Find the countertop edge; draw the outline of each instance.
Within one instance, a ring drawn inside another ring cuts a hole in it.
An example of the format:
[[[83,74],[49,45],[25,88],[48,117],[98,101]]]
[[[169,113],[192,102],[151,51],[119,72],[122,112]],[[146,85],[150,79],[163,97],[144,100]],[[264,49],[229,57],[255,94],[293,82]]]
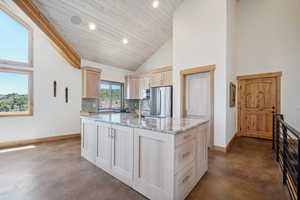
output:
[[[111,124],[116,125],[129,127],[133,128],[137,128],[151,131],[158,132],[162,133],[175,135],[176,134],[180,134],[180,133],[188,131],[199,126],[208,122],[210,121],[206,119],[199,119],[199,122],[188,127],[183,129],[172,131],[163,130],[155,129],[143,126],[141,126],[130,124],[119,123],[110,121],[93,118],[92,116],[80,116],[81,119],[87,119],[92,120],[98,122]]]

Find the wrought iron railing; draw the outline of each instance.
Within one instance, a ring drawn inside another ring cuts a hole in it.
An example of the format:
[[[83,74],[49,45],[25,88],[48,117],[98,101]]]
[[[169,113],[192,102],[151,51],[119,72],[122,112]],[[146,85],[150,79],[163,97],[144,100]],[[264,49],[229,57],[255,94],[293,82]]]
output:
[[[279,114],[273,113],[273,141],[272,143],[273,149],[276,153],[276,159],[280,166],[282,170],[283,176],[283,184],[287,186],[292,199],[294,200],[298,200],[300,196],[300,133],[286,122],[283,117],[283,115]]]

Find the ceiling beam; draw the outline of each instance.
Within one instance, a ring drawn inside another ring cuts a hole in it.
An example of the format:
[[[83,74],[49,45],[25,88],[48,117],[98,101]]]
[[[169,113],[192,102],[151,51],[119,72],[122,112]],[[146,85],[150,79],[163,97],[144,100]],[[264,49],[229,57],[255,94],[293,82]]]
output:
[[[18,7],[29,17],[30,17],[33,22],[51,39],[52,43],[59,53],[74,67],[79,69],[81,66],[81,59],[80,57],[75,51],[63,38],[58,32],[55,28],[40,11],[36,5],[30,0],[13,0]]]

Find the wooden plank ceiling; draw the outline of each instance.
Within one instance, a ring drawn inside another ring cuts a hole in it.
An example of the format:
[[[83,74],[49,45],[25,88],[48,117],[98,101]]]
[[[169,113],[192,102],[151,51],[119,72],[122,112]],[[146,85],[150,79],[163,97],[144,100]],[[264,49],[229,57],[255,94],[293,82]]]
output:
[[[135,70],[142,64],[172,36],[172,21],[173,13],[183,0],[160,0],[160,4],[158,8],[154,9],[152,5],[153,0],[64,0],[33,0],[34,3],[69,44],[85,59],[130,70]],[[97,28],[93,31],[89,30],[89,23],[94,23]],[[127,38],[129,42],[126,46],[122,42],[123,38]]]

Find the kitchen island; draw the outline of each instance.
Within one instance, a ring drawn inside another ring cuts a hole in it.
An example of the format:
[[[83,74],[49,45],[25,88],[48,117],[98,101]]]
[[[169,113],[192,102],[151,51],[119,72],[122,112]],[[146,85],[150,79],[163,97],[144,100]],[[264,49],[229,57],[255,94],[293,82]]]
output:
[[[81,134],[81,155],[86,159],[147,197],[154,200],[183,200],[191,191],[208,169],[207,151],[208,147],[207,143],[208,131],[208,120],[204,119],[186,118],[182,119],[166,118],[140,118],[133,114],[125,113],[113,113],[111,114],[98,114],[85,116],[81,116],[82,129]]]

